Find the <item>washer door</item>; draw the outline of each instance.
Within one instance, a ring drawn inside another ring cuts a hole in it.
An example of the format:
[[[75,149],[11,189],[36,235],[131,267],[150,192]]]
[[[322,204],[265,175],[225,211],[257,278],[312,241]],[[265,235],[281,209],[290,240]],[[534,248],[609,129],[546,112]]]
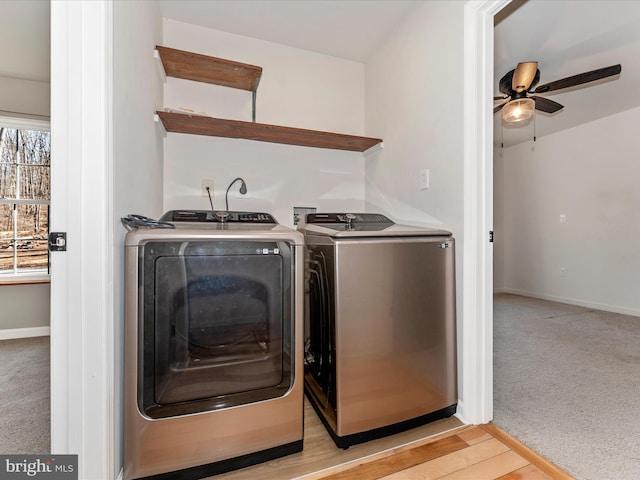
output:
[[[142,350],[145,361],[142,366],[143,383],[141,408],[149,417],[156,418],[223,408],[283,396],[292,384],[291,349],[291,266],[289,246],[283,243],[265,242],[249,242],[249,249],[223,242],[185,242],[177,248],[178,255],[166,253],[167,244],[145,249],[144,263],[153,269],[146,274]]]

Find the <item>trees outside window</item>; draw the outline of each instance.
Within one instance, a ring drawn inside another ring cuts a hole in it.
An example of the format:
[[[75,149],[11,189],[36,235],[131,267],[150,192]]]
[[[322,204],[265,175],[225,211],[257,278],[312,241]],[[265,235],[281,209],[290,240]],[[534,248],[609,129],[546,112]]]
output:
[[[51,143],[49,131],[38,129],[12,128],[0,124],[0,275],[16,275],[24,273],[46,273],[48,269],[48,247],[47,243],[49,224]]]

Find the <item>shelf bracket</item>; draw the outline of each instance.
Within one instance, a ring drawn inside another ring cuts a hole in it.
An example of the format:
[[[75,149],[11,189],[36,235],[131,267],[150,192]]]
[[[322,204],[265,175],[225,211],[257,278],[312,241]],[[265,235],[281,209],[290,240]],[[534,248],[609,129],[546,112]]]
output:
[[[252,92],[252,122],[255,123],[256,121],[256,106],[257,92],[255,88]]]
[[[256,121],[256,107],[257,95],[257,91],[260,81],[261,77],[258,77],[254,82],[252,90],[252,122],[255,123]]]
[[[167,134],[166,128],[165,127],[159,115],[158,114],[154,114],[154,121],[163,138],[166,138]]]
[[[371,147],[363,152],[363,156],[366,157],[375,153],[382,150],[384,147],[384,142],[379,142],[379,143]]]
[[[166,83],[167,78],[165,69],[161,59],[159,51],[156,49],[154,49],[153,54],[157,64],[159,73],[161,77],[163,83]]]

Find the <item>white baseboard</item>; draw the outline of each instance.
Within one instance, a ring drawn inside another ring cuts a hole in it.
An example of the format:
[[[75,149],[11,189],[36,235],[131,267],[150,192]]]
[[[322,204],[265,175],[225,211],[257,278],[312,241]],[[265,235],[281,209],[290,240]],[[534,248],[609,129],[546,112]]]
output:
[[[15,339],[35,337],[46,336],[50,336],[50,326],[44,327],[34,327],[26,328],[8,329],[0,330],[0,340]]]
[[[640,310],[612,305],[593,302],[572,298],[544,294],[533,292],[524,291],[516,289],[506,288],[501,288],[499,289],[494,289],[494,293],[504,293],[524,296],[561,303],[585,307],[593,309],[622,314],[640,317]]]
[[[469,425],[469,423],[465,418],[465,409],[464,404],[462,400],[458,399],[456,411],[457,412],[453,415],[457,418],[465,425]]]

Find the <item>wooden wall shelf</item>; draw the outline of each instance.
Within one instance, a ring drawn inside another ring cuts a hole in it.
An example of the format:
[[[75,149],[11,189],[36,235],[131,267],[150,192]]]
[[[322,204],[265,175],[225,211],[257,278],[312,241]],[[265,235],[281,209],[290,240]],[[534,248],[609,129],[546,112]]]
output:
[[[256,91],[262,74],[261,67],[199,54],[160,46],[155,46],[158,52],[167,76],[213,84],[250,91]]]
[[[255,108],[257,88],[262,74],[261,67],[161,46],[156,46],[165,74],[172,77],[224,86],[253,92],[253,122],[246,122],[163,111],[156,112],[166,131],[180,133],[235,138],[302,146],[364,152],[375,146],[382,147],[382,140],[373,138],[255,123]]]
[[[232,120],[170,112],[157,111],[157,114],[167,132],[245,139],[274,143],[362,152],[382,143],[381,139],[302,129],[265,124]]]

